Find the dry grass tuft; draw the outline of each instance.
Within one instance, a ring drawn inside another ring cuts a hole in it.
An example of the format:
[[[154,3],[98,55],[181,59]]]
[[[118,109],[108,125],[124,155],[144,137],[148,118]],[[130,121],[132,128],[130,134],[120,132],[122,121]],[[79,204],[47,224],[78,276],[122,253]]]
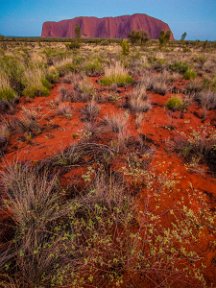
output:
[[[142,84],[138,84],[134,89],[132,93],[129,97],[128,104],[129,109],[134,113],[147,112],[150,108],[151,110],[151,104],[149,100],[147,95],[145,86]]]

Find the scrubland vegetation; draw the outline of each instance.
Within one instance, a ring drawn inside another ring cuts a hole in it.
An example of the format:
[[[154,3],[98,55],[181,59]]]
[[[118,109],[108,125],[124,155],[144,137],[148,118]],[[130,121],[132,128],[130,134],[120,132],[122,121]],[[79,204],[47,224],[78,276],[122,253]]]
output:
[[[161,288],[216,287],[216,216],[215,212],[216,188],[216,54],[214,43],[190,42],[184,41],[167,43],[165,34],[159,42],[147,40],[145,35],[132,34],[129,41],[113,43],[99,41],[91,43],[81,42],[77,45],[60,42],[38,42],[6,41],[0,42],[0,153],[1,157],[0,182],[1,191],[0,206],[0,287],[21,288],[58,287],[84,287]]]

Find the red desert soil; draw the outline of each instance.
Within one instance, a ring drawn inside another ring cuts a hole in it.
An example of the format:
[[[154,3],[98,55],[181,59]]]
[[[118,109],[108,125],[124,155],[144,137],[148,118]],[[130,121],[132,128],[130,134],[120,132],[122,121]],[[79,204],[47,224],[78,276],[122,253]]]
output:
[[[200,118],[194,115],[194,112],[198,111],[198,107],[193,103],[182,119],[178,112],[168,112],[164,105],[172,94],[161,96],[157,94],[149,93],[150,100],[154,106],[145,114],[139,129],[135,129],[135,116],[129,116],[128,129],[133,136],[140,134],[145,136],[152,141],[154,148],[153,159],[150,165],[150,169],[155,176],[156,181],[168,182],[163,191],[158,191],[159,195],[158,199],[151,197],[151,191],[145,189],[136,196],[136,206],[138,211],[145,209],[147,195],[148,196],[150,209],[163,216],[162,218],[165,226],[169,223],[170,216],[166,213],[169,209],[173,209],[178,201],[183,198],[186,203],[190,203],[190,208],[196,212],[200,209],[200,205],[196,198],[196,193],[201,193],[206,200],[211,210],[216,208],[216,180],[207,170],[207,166],[199,167],[199,171],[194,171],[186,166],[180,156],[168,149],[168,143],[183,132],[187,134],[192,129],[196,129],[203,125]],[[56,154],[73,143],[79,140],[81,136],[84,124],[80,119],[80,110],[86,104],[82,103],[70,103],[72,110],[72,118],[69,119],[63,116],[56,116],[56,107],[54,104],[56,98],[62,85],[70,87],[70,85],[59,83],[53,89],[51,93],[48,97],[38,97],[28,102],[23,99],[18,105],[16,114],[8,117],[20,117],[23,106],[27,109],[36,109],[40,117],[38,122],[45,127],[40,135],[36,136],[28,143],[20,141],[16,134],[10,141],[8,151],[2,159],[2,165],[9,164],[17,160],[26,160],[37,161]],[[200,236],[200,241],[197,245],[197,250],[202,253],[206,264],[206,278],[216,284],[216,267],[215,263],[216,255],[216,251],[208,245],[210,239],[207,231],[203,231]],[[65,185],[69,185],[73,181],[79,185],[81,185],[79,177],[84,172],[83,168],[77,168],[69,172],[63,176],[62,181]],[[101,107],[99,118],[103,118],[104,115],[122,112],[124,110],[114,103],[97,104]],[[208,112],[205,124],[215,121],[215,116],[212,112]],[[120,88],[119,93],[120,97],[130,94],[130,88]],[[95,81],[99,78],[91,78],[97,89],[101,89],[100,85]],[[175,184],[175,193],[168,188]],[[116,165],[116,169],[120,169],[120,165]],[[173,125],[174,129],[167,129]],[[184,97],[180,93],[179,97]],[[155,189],[158,189],[157,184]]]

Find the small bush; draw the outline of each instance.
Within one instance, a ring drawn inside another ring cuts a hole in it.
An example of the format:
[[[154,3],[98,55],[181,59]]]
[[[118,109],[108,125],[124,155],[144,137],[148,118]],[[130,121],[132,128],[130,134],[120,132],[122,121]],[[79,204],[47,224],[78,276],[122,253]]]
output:
[[[167,31],[161,31],[159,39],[160,45],[163,46],[167,45],[170,40],[171,36],[171,31],[169,30]]]
[[[174,72],[177,72],[181,74],[187,73],[186,72],[189,68],[188,64],[183,62],[176,62],[172,64],[168,67]]]
[[[87,77],[82,79],[76,83],[75,82],[74,89],[74,93],[73,93],[71,101],[78,102],[86,102],[92,99],[95,94],[95,89],[93,84]]]
[[[146,90],[144,85],[140,84],[135,87],[132,93],[129,97],[128,104],[129,108],[133,113],[146,112],[150,109],[151,109],[151,104],[148,99],[148,97],[146,93]]]
[[[129,55],[130,49],[129,43],[125,38],[120,44],[120,45],[122,49],[122,55],[125,56]]]
[[[136,44],[141,45],[146,43],[149,39],[148,34],[144,31],[131,31],[128,36],[128,38],[132,44]]]
[[[183,134],[180,138],[176,140],[176,145],[175,147],[177,151],[181,153],[185,160],[191,162],[194,158],[195,157],[196,158],[198,163],[206,163],[213,172],[216,173],[216,134],[214,130],[213,129],[209,129],[210,127],[202,126],[200,129],[196,130],[192,130],[190,134],[185,135]]]
[[[24,88],[23,83],[23,79],[24,71],[25,67],[22,60],[17,57],[16,57],[8,55],[6,56],[0,57],[0,62],[1,72],[6,75],[10,86],[18,95],[21,95],[23,88]]]
[[[127,124],[128,119],[128,115],[126,114],[111,114],[113,115],[109,115],[104,118],[104,124],[110,128],[113,132],[118,133],[122,132],[125,127]]]
[[[37,121],[36,118],[37,114],[34,111],[26,109],[23,109],[23,113],[22,114],[19,118],[14,125],[16,126],[13,128],[17,128],[20,132],[28,133],[29,136],[32,137],[41,133],[41,129],[40,125]]]
[[[98,58],[93,58],[93,59],[87,62],[84,66],[84,70],[88,76],[96,76],[101,75],[103,71],[103,67],[100,59]]]
[[[197,74],[194,70],[189,68],[189,70],[188,68],[184,74],[184,78],[187,80],[192,80],[196,78]]]
[[[7,124],[6,123],[0,126],[0,157],[6,150],[8,145],[11,132]]]
[[[182,110],[182,109],[184,106],[183,100],[181,98],[177,97],[172,97],[167,101],[166,106],[169,110],[175,111],[178,110]]]
[[[133,81],[132,77],[128,74],[128,71],[124,68],[120,62],[116,62],[114,66],[110,66],[105,68],[105,74],[100,81],[102,85],[109,86],[115,84],[116,84],[119,86],[124,86],[128,84],[131,84]]]
[[[82,116],[82,120],[84,121],[93,122],[95,121],[99,113],[99,107],[96,102],[92,100],[92,101],[83,108],[81,112]]]
[[[188,94],[196,94],[200,92],[201,92],[201,91],[203,88],[203,82],[198,79],[197,79],[190,81],[187,86],[186,90]]]
[[[216,92],[205,90],[197,94],[196,93],[195,99],[204,109],[209,110],[216,109]]]
[[[53,66],[52,66],[48,68],[48,72],[46,76],[47,80],[51,83],[56,83],[58,81],[59,77],[59,73],[55,67]]]
[[[0,74],[0,101],[11,101],[15,99],[16,98],[16,94],[14,90],[12,89],[10,85],[9,80],[5,74],[1,73]]]
[[[57,115],[61,115],[66,117],[67,118],[71,119],[72,115],[72,111],[71,106],[67,103],[60,103],[57,108]]]
[[[38,66],[34,67],[29,67],[25,72],[25,76],[24,80],[25,88],[23,92],[24,95],[29,97],[32,98],[36,96],[45,96],[49,94],[49,89],[50,87],[48,82],[46,79],[45,71]]]
[[[72,41],[68,44],[66,46],[68,50],[76,50],[80,48],[81,46],[80,42],[76,40]]]
[[[55,62],[54,65],[54,66],[57,70],[60,76],[64,76],[69,73],[72,72],[72,73],[77,71],[77,67],[78,67],[76,63],[75,63],[73,58],[71,57],[66,57],[62,59]]]

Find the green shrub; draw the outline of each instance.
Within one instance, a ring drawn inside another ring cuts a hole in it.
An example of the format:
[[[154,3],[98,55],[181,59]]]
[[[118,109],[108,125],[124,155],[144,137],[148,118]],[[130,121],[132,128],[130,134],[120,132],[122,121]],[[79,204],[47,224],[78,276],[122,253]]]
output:
[[[32,85],[33,86],[26,87],[23,92],[24,96],[29,96],[27,97],[33,98],[37,96],[47,96],[49,93],[49,89],[43,86],[39,87]]]
[[[115,75],[111,76],[107,76],[106,78],[106,76],[102,78],[100,82],[101,82],[102,85],[108,86],[113,84],[117,84],[119,86],[124,86],[128,84],[131,84],[133,81],[132,77],[129,75]]]
[[[190,69],[189,68],[189,67],[187,63],[181,62],[176,62],[172,64],[168,67],[174,72],[177,72],[181,74],[187,73],[185,72]]]
[[[146,32],[144,31],[131,31],[128,36],[129,39],[132,44],[137,44],[141,45],[145,43],[149,40],[149,38]]]
[[[209,78],[204,79],[203,84],[203,86],[207,91],[208,89],[213,91],[216,92],[216,76],[212,77],[214,78],[208,79]]]
[[[184,104],[182,99],[178,97],[172,97],[167,101],[166,106],[169,110],[174,110],[172,111],[181,110],[183,108]]]
[[[104,77],[100,81],[102,85],[108,86],[113,84],[117,84],[119,86],[124,86],[133,82],[133,78],[129,75],[127,70],[124,68],[120,62],[116,62],[114,66],[106,67],[105,69],[105,73]]]
[[[4,73],[0,73],[0,100],[4,100],[9,101],[13,100],[17,95],[15,91],[14,91],[10,85],[9,80],[6,74]]]
[[[56,83],[58,81],[59,77],[59,73],[55,67],[54,66],[50,66],[52,67],[49,67],[48,72],[46,77],[49,82],[52,83]]]
[[[41,67],[37,66],[31,66],[33,67],[28,67],[28,68],[25,72],[25,77],[23,81],[25,86],[23,93],[24,95],[32,98],[36,96],[45,96],[49,94],[49,89],[51,88],[51,84],[49,82],[46,78],[46,76],[45,72]]]
[[[169,30],[167,31],[161,31],[159,39],[160,45],[163,46],[168,45],[166,44],[170,41],[171,35],[171,31]]]
[[[130,50],[129,42],[125,39],[120,43],[120,45],[122,49],[122,54],[123,56],[127,56],[129,54]]]
[[[196,78],[197,74],[193,69],[189,68],[189,70],[188,68],[184,74],[184,78],[187,80],[194,80]]]
[[[16,94],[14,90],[11,88],[6,88],[2,90],[0,90],[0,101],[3,100],[10,101],[16,98]]]
[[[68,44],[66,45],[67,49],[71,50],[75,50],[79,49],[81,45],[79,41],[75,40],[73,41],[72,41]]]
[[[101,74],[103,70],[102,64],[100,59],[98,58],[93,58],[84,65],[84,69],[87,75],[90,76],[96,76]]]
[[[10,84],[13,89],[19,94],[21,94],[23,87],[23,81],[24,65],[21,60],[19,60],[12,56],[2,56],[4,57],[0,57],[0,62],[1,72],[5,73],[7,76]]]

